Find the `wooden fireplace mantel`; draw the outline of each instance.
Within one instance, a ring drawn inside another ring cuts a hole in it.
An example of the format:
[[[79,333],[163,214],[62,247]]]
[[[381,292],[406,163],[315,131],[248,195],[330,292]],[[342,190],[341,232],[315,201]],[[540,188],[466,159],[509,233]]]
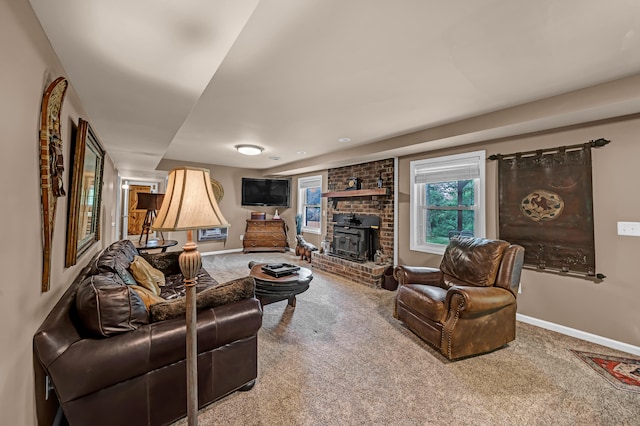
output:
[[[375,189],[346,190],[341,191],[325,192],[321,194],[322,197],[329,198],[345,198],[365,196],[386,196],[390,195],[390,188],[377,188]]]

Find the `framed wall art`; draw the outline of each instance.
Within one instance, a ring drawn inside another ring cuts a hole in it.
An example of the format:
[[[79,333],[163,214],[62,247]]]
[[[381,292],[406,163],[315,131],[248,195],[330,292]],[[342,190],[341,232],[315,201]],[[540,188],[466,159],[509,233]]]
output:
[[[87,121],[80,118],[75,143],[72,149],[74,153],[70,186],[71,194],[69,198],[65,266],[68,267],[76,264],[78,258],[96,242],[100,240],[100,211],[102,191],[104,159],[105,153],[94,132]]]

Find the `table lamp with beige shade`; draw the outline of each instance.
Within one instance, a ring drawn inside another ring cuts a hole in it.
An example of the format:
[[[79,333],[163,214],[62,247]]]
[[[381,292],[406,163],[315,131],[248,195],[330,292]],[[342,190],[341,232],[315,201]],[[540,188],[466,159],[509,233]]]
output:
[[[197,395],[197,346],[195,288],[198,272],[201,267],[201,256],[193,239],[193,230],[216,227],[229,227],[228,222],[223,216],[217,204],[211,184],[209,170],[189,167],[180,167],[174,169],[169,173],[168,186],[162,205],[152,226],[154,231],[187,231],[187,240],[178,259],[180,268],[183,275],[186,291],[186,316],[187,334],[186,338],[187,370],[187,411],[188,425],[197,425],[198,400]]]

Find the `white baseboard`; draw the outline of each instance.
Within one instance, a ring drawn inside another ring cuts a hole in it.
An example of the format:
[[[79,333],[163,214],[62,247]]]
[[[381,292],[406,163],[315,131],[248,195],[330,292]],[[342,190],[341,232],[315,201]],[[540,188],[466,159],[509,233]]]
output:
[[[201,253],[201,256],[214,255],[224,254],[231,253],[241,252],[244,250],[241,248],[237,248],[239,249],[233,249],[214,251]]]
[[[221,254],[234,253],[243,252],[243,248],[239,248],[235,249],[221,250],[217,251],[205,252],[201,253],[201,256],[212,255],[217,255]],[[290,248],[286,248],[285,252],[290,251],[292,253],[293,249],[289,247]]]
[[[563,334],[614,349],[635,355],[640,356],[640,347],[617,341],[604,337],[568,327],[535,318],[520,314],[516,314],[516,320]]]

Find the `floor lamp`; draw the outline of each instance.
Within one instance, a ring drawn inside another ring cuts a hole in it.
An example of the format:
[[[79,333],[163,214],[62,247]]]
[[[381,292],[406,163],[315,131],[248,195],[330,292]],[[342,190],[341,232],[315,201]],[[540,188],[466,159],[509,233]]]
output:
[[[139,240],[139,244],[141,244],[143,236],[145,237],[145,245],[148,244],[148,236],[153,222],[156,217],[156,211],[159,210],[163,202],[164,194],[150,193],[137,193],[137,202],[136,209],[146,210],[145,218],[142,227],[142,231]],[[161,232],[162,240],[164,238]]]
[[[187,373],[187,417],[189,426],[197,425],[198,398],[197,393],[197,346],[195,285],[197,280],[197,274],[201,266],[201,256],[193,239],[192,231],[196,229],[229,226],[218,206],[214,195],[208,170],[204,169],[188,167],[181,167],[172,170],[169,174],[167,190],[162,205],[152,226],[155,231],[187,231],[187,240],[178,259],[180,268],[183,275],[186,289],[186,324],[187,328],[186,343]]]

